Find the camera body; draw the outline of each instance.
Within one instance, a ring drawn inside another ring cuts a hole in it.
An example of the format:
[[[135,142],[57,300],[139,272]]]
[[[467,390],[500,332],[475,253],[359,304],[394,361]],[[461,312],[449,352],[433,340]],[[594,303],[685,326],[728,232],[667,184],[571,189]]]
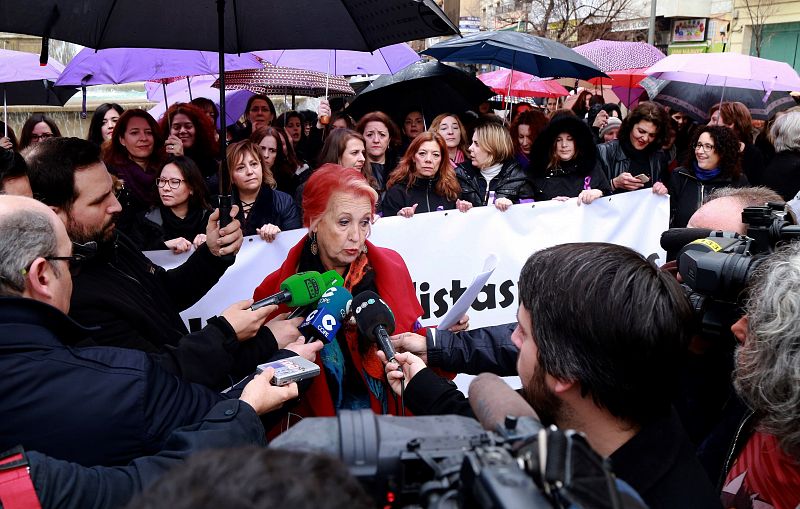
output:
[[[739,317],[748,280],[764,259],[782,243],[800,239],[800,228],[791,222],[792,217],[783,203],[770,203],[764,206],[744,208],[741,219],[747,226],[747,235],[743,236],[735,233],[718,231],[712,232],[708,237],[696,240],[684,246],[678,254],[678,271],[682,277],[684,290],[692,305],[700,326],[700,332],[705,335],[717,337],[727,333],[730,327]]]
[[[530,509],[559,507],[602,508],[621,507],[635,509],[645,506],[630,488],[620,490],[608,462],[593,451],[582,434],[543,426],[532,417],[506,418],[505,425],[492,432],[485,431],[475,419],[454,415],[410,417],[377,416],[371,410],[349,411],[343,410],[337,417],[307,418],[274,439],[269,447],[273,448],[322,452],[341,459],[374,499],[377,507],[510,508]]]

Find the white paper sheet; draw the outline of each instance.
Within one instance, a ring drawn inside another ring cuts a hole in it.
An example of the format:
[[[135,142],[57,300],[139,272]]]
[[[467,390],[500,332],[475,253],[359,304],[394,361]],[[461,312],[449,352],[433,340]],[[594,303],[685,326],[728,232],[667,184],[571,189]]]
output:
[[[459,319],[465,315],[480,292],[496,268],[497,264],[497,259],[496,255],[492,253],[486,259],[482,271],[477,275],[464,293],[445,314],[442,318],[437,327],[443,329],[448,329],[457,323]]]

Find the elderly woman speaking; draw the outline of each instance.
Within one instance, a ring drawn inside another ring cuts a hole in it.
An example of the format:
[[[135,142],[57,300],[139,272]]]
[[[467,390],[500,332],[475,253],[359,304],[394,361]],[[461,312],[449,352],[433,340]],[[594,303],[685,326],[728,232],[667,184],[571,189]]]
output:
[[[375,211],[377,193],[358,170],[330,163],[316,170],[306,183],[303,195],[304,224],[308,229],[308,235],[290,250],[283,265],[269,276],[256,288],[253,298],[257,300],[278,291],[280,283],[297,272],[312,270],[321,272],[335,269],[344,279],[344,287],[355,296],[366,290],[375,291],[394,312],[397,333],[419,330],[418,319],[422,314],[408,270],[400,255],[394,251],[376,246],[367,241]],[[397,413],[399,406],[389,400],[392,394],[386,382],[383,365],[376,354],[376,346],[358,332],[356,324],[345,322],[334,340],[324,347],[317,361],[324,372],[315,378],[294,413],[303,416],[333,416],[338,409],[370,408],[378,414]]]

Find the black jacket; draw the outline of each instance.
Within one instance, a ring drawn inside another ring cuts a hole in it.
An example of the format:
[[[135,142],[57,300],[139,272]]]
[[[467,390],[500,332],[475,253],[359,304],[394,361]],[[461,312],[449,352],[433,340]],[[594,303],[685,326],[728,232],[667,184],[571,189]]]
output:
[[[504,376],[517,376],[516,363],[519,351],[510,338],[517,324],[510,323],[501,325],[485,327],[454,333],[444,329],[427,329],[427,359],[430,366],[442,368],[448,371],[475,375],[485,372],[489,372]]]
[[[785,201],[791,200],[800,190],[800,152],[787,150],[776,153],[771,162],[764,171],[762,185],[766,186],[780,194]]]
[[[139,251],[125,235],[118,234],[116,240],[101,245],[95,258],[83,264],[80,274],[74,276],[70,316],[82,325],[100,328],[92,334],[92,342],[82,344],[123,347],[156,354],[155,360],[164,368],[186,380],[217,388],[225,388],[234,379],[251,372],[259,362],[264,362],[277,351],[277,342],[266,327],[254,338],[245,342],[238,342],[234,331],[224,318],[210,319],[202,330],[189,334],[179,312],[193,305],[218,281],[230,263],[213,255],[204,243],[183,265],[168,271],[155,265]]]
[[[88,467],[49,457],[36,451],[28,452],[31,478],[43,508],[76,509],[111,509],[125,506],[133,496],[149,486],[172,468],[177,467],[193,454],[205,450],[251,445],[266,446],[265,432],[257,414],[249,405],[238,400],[226,400],[217,403],[200,422],[177,429],[168,437],[163,449],[155,455],[136,458],[128,466],[112,467],[94,466]]]
[[[609,181],[616,177],[622,173],[630,171],[631,162],[631,158],[623,149],[619,140],[613,140],[611,141],[597,145],[598,159],[602,169],[606,174]],[[659,149],[652,152],[649,156],[649,172],[644,172],[650,177],[650,181],[644,187],[652,187],[653,183],[657,181],[666,183],[668,179],[668,156],[664,151]]]
[[[701,181],[696,176],[694,170],[681,167],[672,173],[668,187],[670,196],[670,228],[685,228],[693,213],[703,204],[704,198],[715,189],[725,187],[743,187],[748,185],[747,178],[743,175],[737,178],[719,176],[709,181]]]
[[[190,210],[185,219],[181,219],[176,216],[166,207],[159,206],[153,208],[148,211],[137,214],[131,228],[129,236],[141,251],[162,250],[168,249],[164,241],[182,237],[192,243],[197,234],[205,234],[208,219],[211,214],[211,210]]]
[[[382,202],[382,212],[384,217],[397,215],[400,209],[418,204],[416,213],[422,213],[436,211],[440,206],[442,210],[455,209],[455,200],[451,201],[437,194],[435,187],[438,182],[438,178],[427,179],[417,177],[413,185],[409,188],[406,181],[395,183],[386,193]]]
[[[256,230],[267,224],[272,224],[284,231],[297,229],[302,227],[302,221],[297,207],[293,198],[286,193],[272,189],[263,184],[246,219],[242,210],[238,191],[234,189],[232,193],[234,202],[240,207],[237,217],[242,226],[243,235],[248,236],[257,234]]]
[[[506,198],[515,203],[519,202],[521,189],[525,181],[525,172],[516,160],[513,158],[503,162],[500,172],[491,181],[488,191],[486,179],[481,174],[480,170],[476,168],[468,161],[461,164],[455,170],[462,190],[460,199],[471,202],[475,206],[487,205],[489,197],[489,191],[494,191],[495,199]]]
[[[147,354],[129,349],[101,347],[75,347],[97,331],[85,329],[55,308],[31,299],[7,297],[0,299],[0,407],[0,450],[6,450],[18,444],[58,458],[88,466],[125,464],[138,456],[153,454],[162,449],[169,434],[176,428],[197,422],[224,396],[203,386],[185,382],[155,365]]]

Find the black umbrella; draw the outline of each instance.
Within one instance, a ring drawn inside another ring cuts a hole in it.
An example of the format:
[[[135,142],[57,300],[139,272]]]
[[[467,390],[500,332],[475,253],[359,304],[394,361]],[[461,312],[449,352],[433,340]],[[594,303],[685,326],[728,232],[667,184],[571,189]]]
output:
[[[460,114],[467,110],[476,110],[480,104],[495,95],[492,90],[475,77],[454,67],[436,62],[417,62],[393,75],[384,75],[377,79],[357,95],[348,109],[349,113],[357,117],[371,111],[379,110],[385,112],[400,123],[408,112],[414,110],[421,111],[429,123],[436,115],[445,112]]]
[[[220,71],[224,71],[224,53],[238,53],[256,50],[321,48],[371,51],[390,44],[429,37],[457,34],[458,30],[433,0],[302,0],[281,1],[249,0],[65,0],[0,0],[0,31],[43,36],[43,59],[48,38],[63,40],[96,49],[119,47],[145,47],[218,51],[220,55]],[[220,192],[226,195],[230,184],[225,162],[225,126],[221,126],[220,139]],[[224,77],[220,82],[220,118],[225,118]]]
[[[509,31],[486,31],[469,35],[462,38],[454,38],[437,44],[422,52],[441,61],[469,63],[485,63],[521,71],[539,77],[567,77],[583,79],[606,76],[594,63],[571,49],[555,41],[519,32]]]
[[[33,80],[0,84],[0,100],[4,100],[5,105],[29,105],[62,106],[79,90],[74,87],[58,86],[54,86],[52,81],[44,80]]]
[[[709,120],[709,111],[712,106],[719,103],[721,99],[727,102],[741,102],[747,106],[753,119],[766,121],[770,119],[778,112],[786,110],[798,104],[787,91],[774,91],[768,94],[761,90],[757,90],[725,87],[723,96],[723,87],[702,85],[682,82],[656,79],[647,77],[639,83],[653,101],[668,106],[674,110],[683,112],[698,122],[704,123]]]

